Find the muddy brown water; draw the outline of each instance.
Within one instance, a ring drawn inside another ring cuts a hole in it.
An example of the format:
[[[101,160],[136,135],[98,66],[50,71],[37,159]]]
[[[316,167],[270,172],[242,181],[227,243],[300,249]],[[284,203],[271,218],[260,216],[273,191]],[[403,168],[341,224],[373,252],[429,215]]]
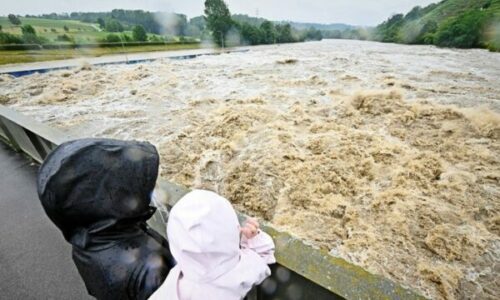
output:
[[[18,78],[0,77],[0,102],[45,123],[68,131],[75,135],[147,140],[156,145],[161,153],[161,174],[165,179],[192,187],[215,190],[230,199],[240,211],[263,218],[311,243],[377,274],[383,275],[435,299],[494,298],[500,293],[500,86],[500,55],[482,50],[459,50],[353,41],[328,40],[319,42],[252,48],[250,52],[210,56],[184,61],[163,60],[139,65],[117,65],[67,70]]]

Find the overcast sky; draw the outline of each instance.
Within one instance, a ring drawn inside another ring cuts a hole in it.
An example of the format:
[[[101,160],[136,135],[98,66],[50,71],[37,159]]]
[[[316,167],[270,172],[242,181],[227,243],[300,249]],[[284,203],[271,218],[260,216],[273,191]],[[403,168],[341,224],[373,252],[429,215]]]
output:
[[[435,0],[225,0],[232,13],[241,13],[253,16],[257,15],[272,20],[285,20],[305,22],[330,23],[346,23],[356,25],[375,25],[388,18],[391,14],[407,12],[416,5],[426,5],[433,2],[439,2]],[[141,9],[151,11],[163,11],[183,13],[191,17],[199,15],[203,13],[204,0],[143,0],[137,1],[127,0],[1,0],[0,15],[6,15],[10,13],[23,15],[28,14],[36,14],[56,12],[91,11],[109,11],[115,8],[128,9]]]

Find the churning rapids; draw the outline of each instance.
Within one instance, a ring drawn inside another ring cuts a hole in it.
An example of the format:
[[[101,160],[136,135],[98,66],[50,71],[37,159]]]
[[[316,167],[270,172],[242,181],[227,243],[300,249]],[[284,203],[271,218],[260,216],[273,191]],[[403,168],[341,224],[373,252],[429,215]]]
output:
[[[331,253],[417,290],[426,296],[437,299],[494,298],[500,294],[500,68],[500,54],[479,50],[459,50],[353,41],[328,40],[319,42],[252,48],[249,52],[208,56],[182,61],[161,60],[140,65],[118,65],[80,68],[16,78],[0,77],[0,102],[45,123],[65,130],[78,137],[98,136],[152,141],[161,152],[161,173],[163,178],[192,187],[212,189],[229,198],[241,211],[261,217],[319,247],[328,249]]]

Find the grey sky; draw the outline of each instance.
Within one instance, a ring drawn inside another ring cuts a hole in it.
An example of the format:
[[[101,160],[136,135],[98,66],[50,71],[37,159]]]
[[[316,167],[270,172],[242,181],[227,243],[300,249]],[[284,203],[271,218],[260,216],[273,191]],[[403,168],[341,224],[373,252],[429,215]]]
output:
[[[394,13],[406,12],[416,5],[427,5],[438,0],[226,0],[232,13],[241,13],[255,16],[258,11],[259,16],[274,20],[286,20],[306,22],[329,23],[345,23],[357,25],[375,25],[381,22]],[[191,17],[202,14],[203,10],[204,0],[143,0],[139,1],[127,0],[7,0],[1,0],[0,15],[5,15],[12,13],[23,15],[28,14],[36,14],[56,12],[89,11],[109,11],[114,8],[131,9],[140,9],[152,11],[171,11],[185,14]]]

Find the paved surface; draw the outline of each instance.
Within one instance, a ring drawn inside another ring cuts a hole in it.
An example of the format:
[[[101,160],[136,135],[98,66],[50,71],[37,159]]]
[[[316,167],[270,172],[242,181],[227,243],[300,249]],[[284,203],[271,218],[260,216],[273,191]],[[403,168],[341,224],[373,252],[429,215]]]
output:
[[[43,210],[36,193],[36,176],[37,166],[32,165],[25,157],[12,151],[0,140],[0,299],[92,299],[87,293],[83,283],[79,276],[71,258],[71,247],[65,241],[59,230],[50,221]]]
[[[84,63],[95,64],[100,64],[123,63],[127,61],[146,60],[151,60],[163,58],[169,58],[194,55],[205,55],[219,53],[221,50],[205,49],[194,49],[192,50],[160,51],[151,52],[133,53],[114,55],[109,55],[98,57],[84,57],[75,59],[71,59],[51,61],[4,65],[0,67],[0,73],[22,72],[23,71],[56,68],[67,68],[80,66]],[[242,51],[242,49],[234,49],[231,51]]]

